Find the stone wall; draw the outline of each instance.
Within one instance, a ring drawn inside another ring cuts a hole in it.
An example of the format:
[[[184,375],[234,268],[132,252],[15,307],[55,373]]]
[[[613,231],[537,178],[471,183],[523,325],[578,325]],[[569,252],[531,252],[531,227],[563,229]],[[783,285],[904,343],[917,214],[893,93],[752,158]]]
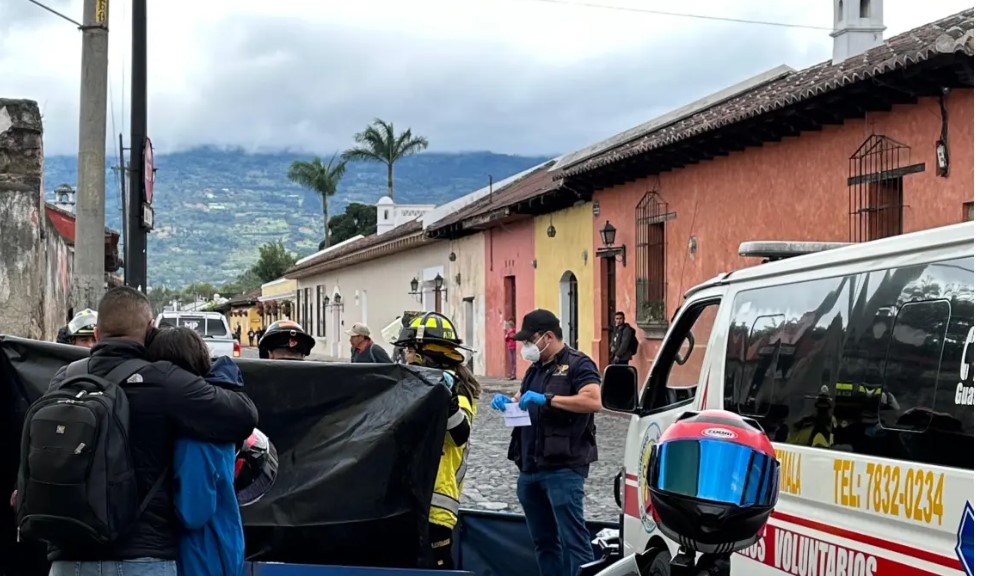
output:
[[[0,99],[0,333],[38,339],[53,340],[59,327],[64,323],[68,306],[67,294],[71,281],[71,253],[45,215],[43,197],[43,158],[41,117],[36,101]]]
[[[43,177],[42,127],[39,109],[35,101],[0,99],[0,333],[35,338],[45,338],[43,307],[45,279],[45,253],[42,237],[44,221],[42,189]]]
[[[55,228],[47,216],[44,220],[44,229],[46,256],[46,275],[44,317],[44,340],[54,340],[60,327],[65,324],[68,310],[70,306],[72,281],[74,277],[73,258],[73,250]]]

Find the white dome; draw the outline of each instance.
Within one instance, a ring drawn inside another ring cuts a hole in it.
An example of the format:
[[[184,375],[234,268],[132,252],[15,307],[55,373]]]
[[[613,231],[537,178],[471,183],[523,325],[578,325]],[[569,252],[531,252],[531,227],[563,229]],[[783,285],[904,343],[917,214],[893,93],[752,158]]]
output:
[[[381,206],[382,205],[392,205],[394,204],[393,200],[386,195],[384,195],[378,200],[377,205]]]

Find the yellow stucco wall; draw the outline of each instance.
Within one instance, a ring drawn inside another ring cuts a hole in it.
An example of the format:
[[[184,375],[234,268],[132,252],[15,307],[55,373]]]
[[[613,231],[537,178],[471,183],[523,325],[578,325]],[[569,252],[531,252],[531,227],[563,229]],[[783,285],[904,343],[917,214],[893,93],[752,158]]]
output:
[[[261,291],[263,297],[277,296],[285,294],[290,295],[295,295],[297,288],[297,280],[281,278],[270,282],[263,285]]]
[[[537,307],[549,309],[562,319],[561,291],[563,275],[568,271],[576,277],[578,293],[578,349],[590,354],[594,333],[594,272],[593,237],[596,228],[590,202],[535,219],[535,303]],[[556,236],[550,239],[546,233],[551,223],[556,228]],[[568,334],[563,335],[569,344]]]
[[[228,318],[231,330],[234,332],[237,326],[241,326],[241,331],[240,344],[245,345],[249,345],[248,332],[250,329],[257,330],[262,326],[262,320],[258,313],[255,305],[247,307],[238,307],[234,308]],[[234,313],[239,312],[243,310],[248,312],[248,316],[241,316]]]

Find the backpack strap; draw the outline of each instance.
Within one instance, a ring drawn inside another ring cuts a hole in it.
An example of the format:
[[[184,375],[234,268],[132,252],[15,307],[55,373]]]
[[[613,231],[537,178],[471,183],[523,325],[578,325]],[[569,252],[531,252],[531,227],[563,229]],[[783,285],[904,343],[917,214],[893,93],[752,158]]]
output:
[[[66,368],[65,379],[84,375],[89,373],[88,368],[89,356],[75,361],[68,364]]]
[[[146,510],[155,494],[161,489],[165,480],[170,476],[171,464],[168,464],[160,475],[155,481],[141,503],[134,518],[134,522],[140,518]]]

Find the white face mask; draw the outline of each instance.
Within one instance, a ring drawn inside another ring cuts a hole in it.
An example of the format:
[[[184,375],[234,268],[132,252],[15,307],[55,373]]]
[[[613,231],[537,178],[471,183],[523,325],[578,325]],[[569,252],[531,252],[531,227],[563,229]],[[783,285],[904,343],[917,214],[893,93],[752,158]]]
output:
[[[527,361],[533,363],[539,361],[541,352],[537,346],[538,342],[543,337],[541,337],[534,342],[527,342],[523,343],[521,353],[522,357]]]

